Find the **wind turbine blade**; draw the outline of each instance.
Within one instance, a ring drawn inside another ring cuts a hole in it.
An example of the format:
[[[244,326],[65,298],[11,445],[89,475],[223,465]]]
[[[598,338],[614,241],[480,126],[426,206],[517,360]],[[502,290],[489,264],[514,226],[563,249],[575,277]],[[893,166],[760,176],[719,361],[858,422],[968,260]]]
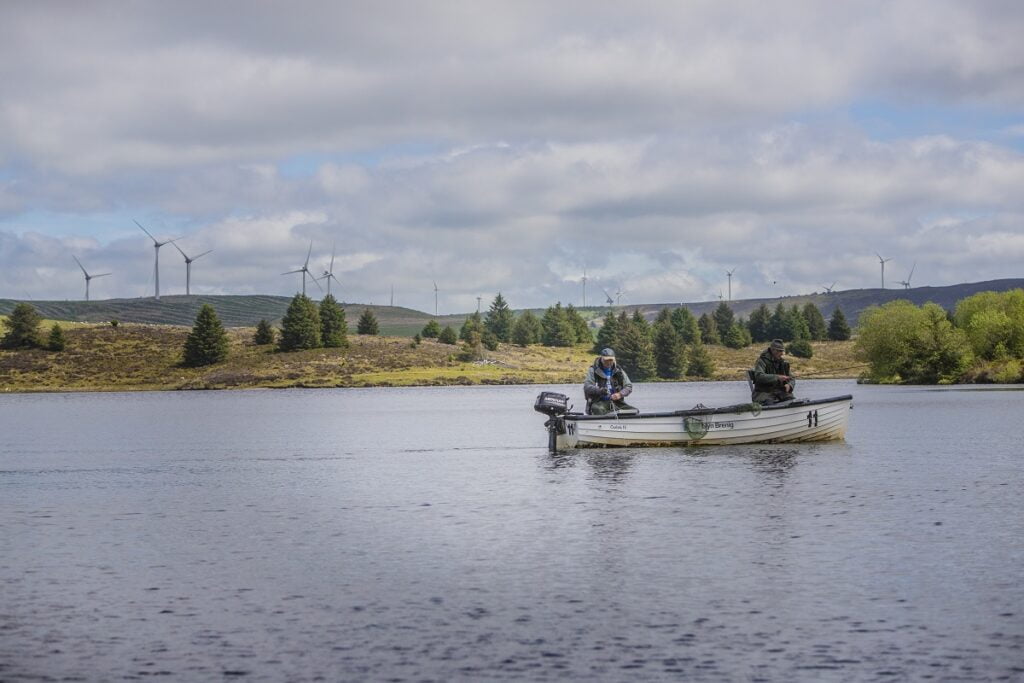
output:
[[[289,271],[281,274],[284,275],[298,273],[304,272],[302,268],[297,270]]]
[[[911,270],[909,275],[908,276],[908,283],[912,277],[914,270],[916,267],[916,262],[913,263],[912,270]]]
[[[304,264],[304,268],[308,268],[308,263],[310,258],[312,246],[312,242],[311,240],[310,245],[307,253],[307,257]]]
[[[185,253],[177,244],[172,242],[173,246],[177,249],[186,260],[188,262],[189,258]]]
[[[133,222],[141,229],[142,229],[145,234],[146,234],[156,243],[157,241],[153,235],[146,230],[137,220],[133,219]]]
[[[333,267],[335,260],[335,248],[336,244],[332,244],[332,253],[329,270],[330,273],[333,273]]]
[[[211,249],[204,252],[203,252],[196,256],[192,259],[193,261],[207,254],[211,253],[214,249]]]
[[[106,276],[113,274],[109,272],[107,273],[101,273],[90,277],[95,278]]]
[[[312,278],[314,282],[320,290],[322,292],[324,291],[317,278],[314,277]]]
[[[89,277],[89,275],[80,262],[73,254],[73,258],[79,266],[83,273],[86,277]]]

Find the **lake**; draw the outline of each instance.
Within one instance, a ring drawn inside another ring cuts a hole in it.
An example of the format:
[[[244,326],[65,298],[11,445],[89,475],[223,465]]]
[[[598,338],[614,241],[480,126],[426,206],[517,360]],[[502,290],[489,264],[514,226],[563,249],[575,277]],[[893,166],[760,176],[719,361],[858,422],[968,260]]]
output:
[[[847,381],[802,381],[800,396],[855,395],[846,442],[794,445],[585,450],[552,455],[532,399],[544,388],[582,399],[580,387],[489,387],[0,395],[0,681],[133,679],[282,681],[621,680],[775,681],[1024,680],[1024,457],[1021,452],[1024,392],[1010,387],[871,387]],[[744,383],[640,384],[630,401],[645,411],[729,404],[749,399]]]

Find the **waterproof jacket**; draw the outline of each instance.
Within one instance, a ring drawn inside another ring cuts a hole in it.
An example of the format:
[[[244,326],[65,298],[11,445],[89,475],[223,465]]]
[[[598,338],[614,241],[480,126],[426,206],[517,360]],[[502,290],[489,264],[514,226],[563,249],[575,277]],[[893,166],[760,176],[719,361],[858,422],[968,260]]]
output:
[[[764,350],[758,358],[753,369],[754,390],[752,400],[762,402],[769,396],[779,399],[792,396],[784,391],[783,387],[784,383],[779,376],[785,375],[790,377],[789,382],[792,391],[795,386],[795,381],[790,374],[790,363],[783,358],[776,359],[772,356],[770,348]]]
[[[614,393],[621,393],[623,399],[632,392],[632,384],[624,370],[615,363],[612,367],[610,386],[599,356],[592,365],[588,368],[584,385],[584,393],[588,403],[595,400],[599,400]]]

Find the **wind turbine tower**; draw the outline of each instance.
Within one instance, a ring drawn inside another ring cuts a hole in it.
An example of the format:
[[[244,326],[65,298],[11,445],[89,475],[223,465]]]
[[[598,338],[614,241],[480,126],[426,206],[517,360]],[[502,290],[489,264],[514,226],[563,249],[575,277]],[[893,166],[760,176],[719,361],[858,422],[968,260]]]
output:
[[[110,275],[112,273],[103,273],[92,275],[89,274],[77,258],[73,254],[73,258],[79,266],[83,273],[85,278],[86,289],[85,290],[85,300],[89,302],[89,290],[90,280],[94,278]]]
[[[727,271],[728,285],[728,301],[731,302],[731,279],[733,274],[737,267],[734,267],[731,271]]]
[[[186,296],[190,295],[190,275],[191,265],[193,261],[211,252],[212,250],[208,250],[194,257],[189,257],[175,242],[173,245],[184,258],[186,265]]]
[[[312,242],[311,242],[304,265],[299,269],[298,269],[281,274],[284,275],[298,273],[302,273],[302,293],[304,297],[306,293],[306,275],[311,273],[309,272],[308,267],[312,246]],[[315,277],[313,277],[313,281],[321,291],[323,291]]]
[[[892,260],[891,257],[887,259],[883,259],[876,251],[875,253],[879,260],[881,268],[881,288],[884,289],[884,266],[887,261]]]
[[[169,239],[162,242],[159,241],[142,226],[138,221],[133,219],[136,224],[154,243],[155,255],[154,276],[155,274],[155,299],[159,300],[160,296],[159,279],[159,249],[166,244],[175,242],[178,238]]]
[[[476,299],[478,304],[477,307],[476,311],[479,315],[480,312],[481,306],[481,301],[482,297],[477,295]]]
[[[586,286],[587,280],[586,267],[584,266],[583,272],[582,283],[583,307],[585,308],[587,304],[586,301]]]
[[[331,295],[331,280],[339,281],[333,273],[333,267],[335,260],[335,246],[332,244],[332,254],[330,264],[328,270],[324,271],[324,272],[320,279],[324,279],[327,280],[327,294]],[[392,301],[393,299],[393,285],[392,287]]]
[[[436,282],[437,281],[433,281],[433,285],[435,302],[435,317],[439,316],[438,315],[438,288]]]

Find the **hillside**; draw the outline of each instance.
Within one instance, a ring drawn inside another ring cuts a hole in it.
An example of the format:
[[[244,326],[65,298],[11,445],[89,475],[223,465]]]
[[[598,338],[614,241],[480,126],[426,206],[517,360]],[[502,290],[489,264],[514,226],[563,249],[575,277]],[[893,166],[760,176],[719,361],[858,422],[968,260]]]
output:
[[[278,324],[290,301],[289,297],[256,295],[192,296],[172,295],[160,298],[115,299],[96,301],[30,301],[44,318],[83,322],[103,322],[115,319],[121,322],[170,325],[192,325],[201,305],[207,303],[213,306],[224,324],[229,327],[255,326],[261,318]],[[738,317],[746,317],[763,303],[773,310],[779,302],[787,307],[814,303],[827,319],[838,306],[853,326],[864,308],[898,299],[906,299],[917,305],[932,301],[951,311],[957,301],[982,291],[1004,291],[1024,287],[1024,279],[1002,279],[937,287],[919,287],[907,289],[860,289],[773,298],[735,300],[729,304]],[[371,308],[380,320],[382,334],[411,337],[434,317],[427,313],[402,307],[343,303],[351,329],[364,308]],[[719,301],[625,305],[614,310],[640,310],[646,318],[653,319],[662,308],[675,308],[683,304],[697,315],[713,312]],[[457,329],[467,317],[466,313],[437,317],[441,325],[451,325]],[[608,308],[591,306],[579,309],[586,319],[603,317]],[[9,313],[19,301],[0,298],[0,315]],[[537,314],[543,314],[543,310],[531,309]]]
[[[192,295],[169,295],[157,300],[152,298],[114,299],[95,301],[30,301],[31,305],[45,318],[54,320],[84,322],[107,322],[114,319],[124,323],[189,326],[193,324],[200,307],[205,303],[213,306],[222,322],[226,327],[252,327],[263,318],[278,326],[291,301],[289,297],[263,295]],[[371,308],[377,317],[383,334],[410,337],[420,330],[433,316],[409,308],[343,303],[350,328],[354,330],[357,319],[365,308]],[[461,326],[466,316],[439,316],[440,325]],[[0,298],[0,315],[8,314],[19,301]]]
[[[227,362],[204,368],[181,368],[181,350],[189,328],[178,326],[122,324],[116,328],[105,324],[76,323],[66,327],[67,350],[58,354],[42,350],[0,351],[0,391],[106,391],[305,387],[406,386],[416,385],[581,383],[585,369],[594,359],[588,347],[563,348],[502,346],[478,362],[458,361],[460,347],[429,340],[415,346],[405,337],[368,337],[352,335],[350,350],[326,349],[282,353],[269,346],[255,346],[252,342],[253,328],[229,328],[230,350]],[[851,342],[816,343],[813,360],[792,359],[796,373],[821,377],[855,377],[861,368],[853,360]],[[740,380],[759,352],[758,346],[736,351],[713,345],[710,350],[717,366],[716,379]]]

